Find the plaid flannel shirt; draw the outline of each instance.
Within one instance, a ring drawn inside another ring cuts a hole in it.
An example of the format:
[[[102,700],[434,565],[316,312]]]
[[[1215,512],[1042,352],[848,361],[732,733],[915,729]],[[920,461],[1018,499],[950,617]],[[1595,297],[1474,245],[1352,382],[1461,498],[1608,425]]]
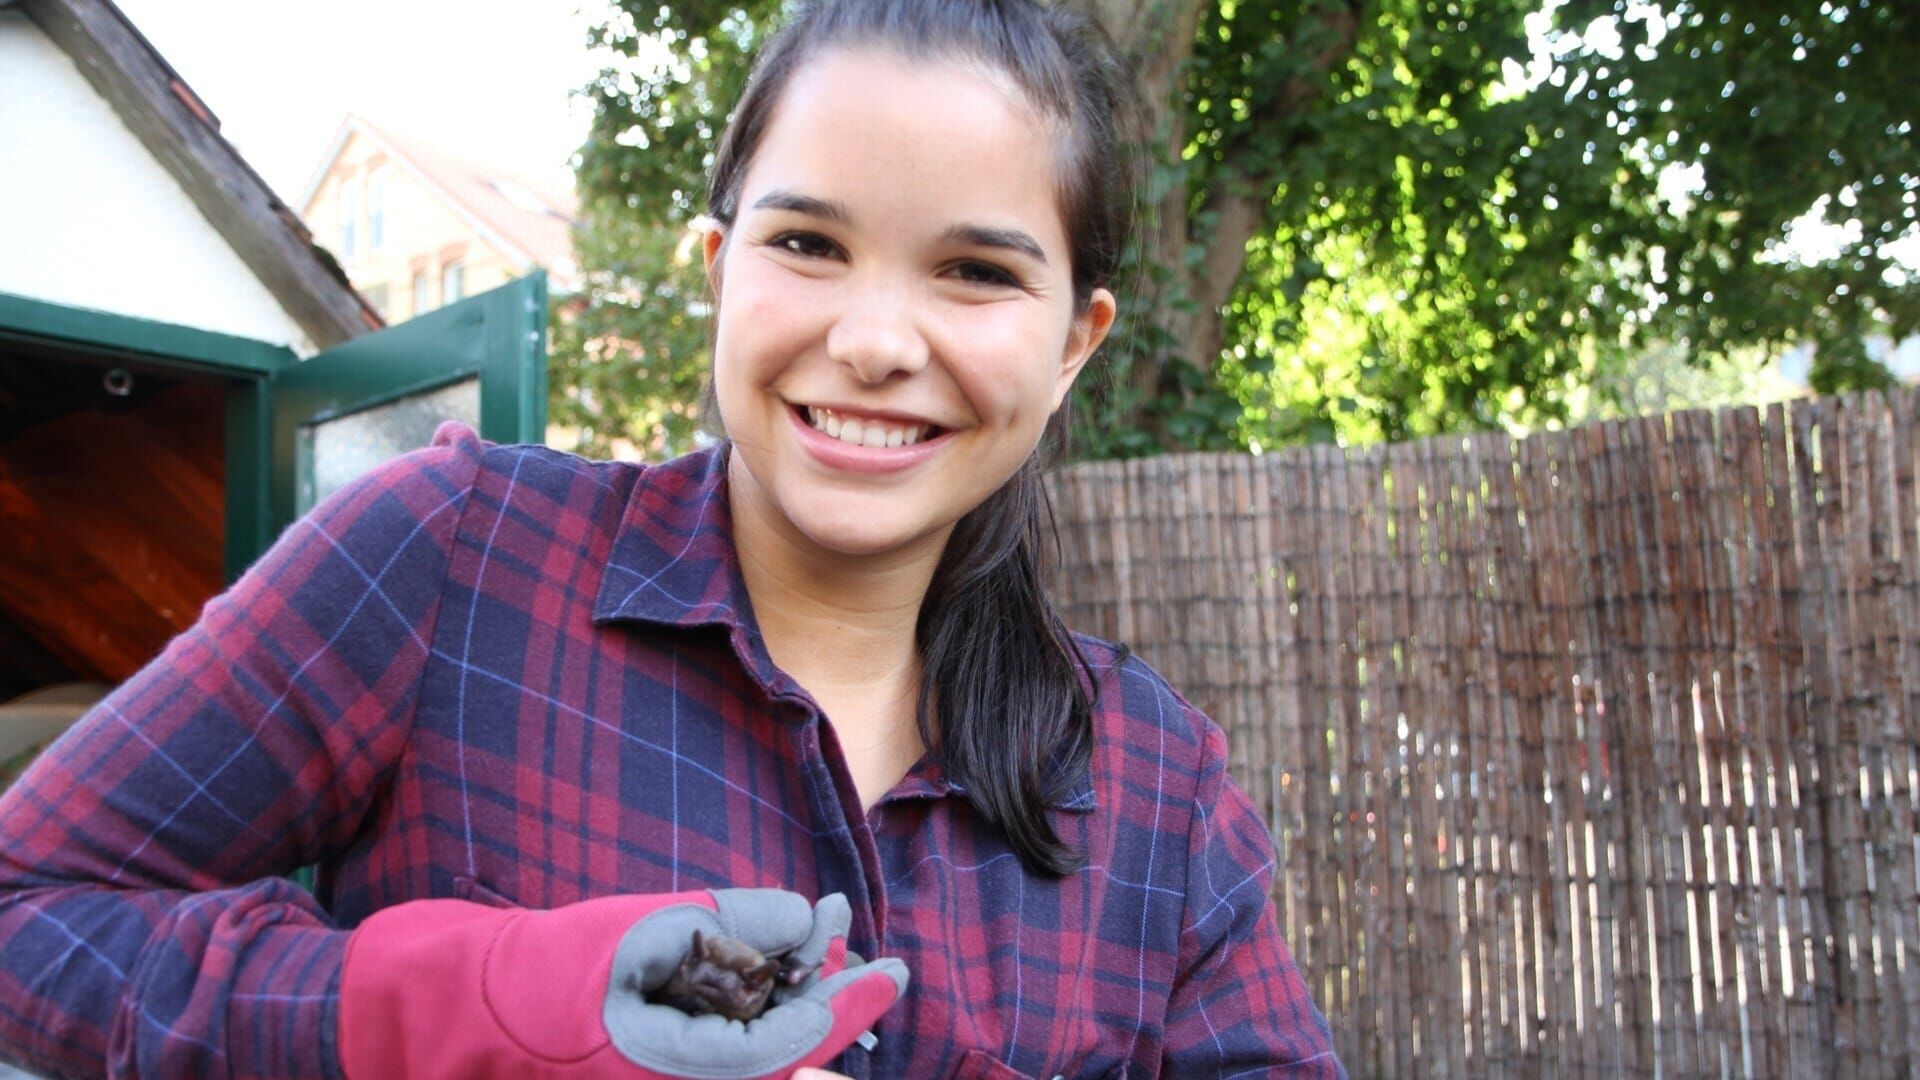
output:
[[[1270,834],[1226,772],[1223,733],[1138,659],[1082,636],[1100,693],[1091,776],[1046,811],[1063,838],[1088,853],[1088,867],[1059,881],[1031,875],[960,789],[925,759],[864,812],[832,727],[808,693],[768,659],[731,548],[724,445],[654,467],[590,461],[537,447],[494,446],[447,424],[428,448],[384,465],[307,515],[151,664],[87,715],[0,800],[0,1055],[50,1073],[200,1077],[339,1076],[335,1039],[341,961],[350,929],[378,908],[430,896],[547,908],[600,895],[768,885],[851,899],[853,951],[904,958],[913,978],[906,997],[833,1067],[855,1077],[1340,1075],[1328,1032],[1279,934],[1269,892],[1275,861]],[[280,876],[305,864],[319,867],[315,895]]]

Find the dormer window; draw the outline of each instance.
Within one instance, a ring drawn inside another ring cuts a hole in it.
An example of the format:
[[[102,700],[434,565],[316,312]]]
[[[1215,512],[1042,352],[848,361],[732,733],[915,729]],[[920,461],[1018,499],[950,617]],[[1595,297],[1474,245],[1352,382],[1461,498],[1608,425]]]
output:
[[[379,250],[384,245],[384,211],[388,172],[383,168],[374,170],[369,176],[367,193],[368,243],[369,250]]]

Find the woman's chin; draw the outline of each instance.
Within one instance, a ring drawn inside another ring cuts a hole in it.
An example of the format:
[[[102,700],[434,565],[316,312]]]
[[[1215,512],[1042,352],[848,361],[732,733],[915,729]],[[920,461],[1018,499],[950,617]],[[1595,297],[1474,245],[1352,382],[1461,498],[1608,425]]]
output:
[[[849,557],[874,557],[902,551],[927,543],[931,535],[944,536],[945,529],[931,530],[921,527],[925,523],[909,523],[885,514],[864,513],[854,507],[810,514],[792,522],[799,532],[820,549]]]

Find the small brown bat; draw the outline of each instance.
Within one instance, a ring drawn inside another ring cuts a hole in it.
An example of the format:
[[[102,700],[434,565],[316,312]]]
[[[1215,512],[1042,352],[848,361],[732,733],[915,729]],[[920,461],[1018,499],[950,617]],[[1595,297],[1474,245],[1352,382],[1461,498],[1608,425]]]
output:
[[[668,983],[652,995],[652,1002],[672,1006],[691,1015],[719,1014],[741,1022],[757,1018],[765,1009],[776,986],[792,986],[801,983],[813,969],[806,967],[786,967],[779,956],[766,956],[743,942],[719,935],[706,939],[698,929],[694,931],[692,947]]]

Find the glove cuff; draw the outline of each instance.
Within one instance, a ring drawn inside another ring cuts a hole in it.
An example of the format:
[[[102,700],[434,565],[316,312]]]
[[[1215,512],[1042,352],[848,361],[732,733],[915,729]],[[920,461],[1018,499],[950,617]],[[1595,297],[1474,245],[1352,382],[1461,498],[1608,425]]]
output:
[[[615,947],[631,925],[657,910],[682,903],[714,908],[711,893],[701,892],[596,899],[547,912],[494,908],[462,900],[422,900],[399,904],[375,913],[350,935],[342,970],[338,1028],[341,1069],[349,1080],[525,1076],[544,1067],[583,1060],[609,1046],[602,1015]]]

